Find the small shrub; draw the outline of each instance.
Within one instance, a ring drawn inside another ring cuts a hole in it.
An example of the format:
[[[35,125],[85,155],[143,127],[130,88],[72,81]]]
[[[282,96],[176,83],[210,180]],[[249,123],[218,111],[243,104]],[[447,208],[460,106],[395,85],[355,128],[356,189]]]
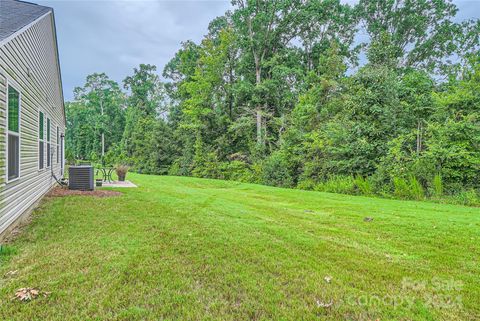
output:
[[[453,197],[454,202],[458,204],[469,206],[479,206],[480,204],[480,197],[477,192],[473,189],[468,189],[470,190],[466,190],[462,191],[454,196]]]
[[[117,143],[118,144],[115,144],[111,147],[109,149],[105,154],[104,158],[103,159],[103,163],[108,165],[119,164],[127,164],[131,163],[126,154],[125,150],[122,149],[121,145]]]
[[[169,168],[168,171],[168,175],[173,176],[181,176],[180,173],[180,166],[178,162],[174,162]]]
[[[391,198],[393,193],[394,193],[394,187],[392,183],[391,185],[391,180],[390,176],[385,173],[380,173],[378,172],[373,174],[373,175],[368,177],[369,182],[372,189],[372,194],[381,196],[387,198]]]
[[[234,160],[229,162],[223,162],[219,165],[221,174],[221,179],[231,180],[235,181],[244,182],[252,182],[254,174],[250,168],[249,164],[243,161],[238,160]]]
[[[282,187],[294,187],[294,181],[293,176],[289,168],[289,162],[287,158],[283,153],[279,152],[275,152],[268,158],[263,162],[262,170],[263,178],[263,183],[267,185]]]
[[[250,166],[252,172],[252,176],[249,182],[252,183],[260,184],[262,183],[263,167],[261,163],[255,163]]]
[[[221,167],[220,169],[221,162],[218,161],[217,155],[213,152],[209,152],[197,157],[194,163],[194,167],[192,171],[193,176],[201,178],[206,178],[217,179],[222,178]]]
[[[314,189],[317,191],[326,192],[346,194],[355,194],[355,186],[354,179],[350,176],[333,176],[327,180],[316,185]]]
[[[191,175],[191,167],[189,163],[185,160],[186,159],[182,157],[180,158],[175,160],[169,168],[167,174],[171,176],[187,176]]]
[[[410,197],[410,192],[408,184],[406,180],[402,178],[396,177],[393,178],[394,190],[394,195],[399,198],[404,199],[409,199]]]
[[[365,178],[359,175],[354,180],[355,187],[356,187],[360,195],[372,195],[373,193],[373,187],[371,182],[369,178]]]
[[[307,179],[302,180],[297,184],[297,188],[299,189],[306,190],[313,190],[315,187],[315,182],[314,180],[310,178],[305,178]]]

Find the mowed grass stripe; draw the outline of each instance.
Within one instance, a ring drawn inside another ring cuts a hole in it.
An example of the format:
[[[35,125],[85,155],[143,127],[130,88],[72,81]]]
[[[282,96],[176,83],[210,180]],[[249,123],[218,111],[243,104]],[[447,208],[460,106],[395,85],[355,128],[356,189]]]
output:
[[[129,174],[129,178],[139,185],[138,189],[117,189],[125,194],[119,197],[97,198],[78,196],[47,199],[35,213],[33,222],[11,246],[15,253],[1,258],[0,319],[11,320],[39,319],[50,320],[134,320],[215,319],[219,320],[266,319],[355,319],[472,320],[480,315],[479,246],[480,242],[480,209],[420,202],[401,201],[284,189],[232,182],[179,177],[166,177]],[[19,287],[37,287],[53,293],[25,304],[10,299]],[[461,304],[443,307],[428,301],[441,295],[461,298]],[[426,283],[425,289],[402,287],[404,278]],[[464,285],[453,291],[437,288],[453,280]],[[10,270],[19,270],[14,277],[2,277]],[[391,298],[397,299],[395,306],[389,303]],[[372,222],[364,222],[365,217],[373,218]],[[326,276],[333,277],[329,283],[324,280]]]

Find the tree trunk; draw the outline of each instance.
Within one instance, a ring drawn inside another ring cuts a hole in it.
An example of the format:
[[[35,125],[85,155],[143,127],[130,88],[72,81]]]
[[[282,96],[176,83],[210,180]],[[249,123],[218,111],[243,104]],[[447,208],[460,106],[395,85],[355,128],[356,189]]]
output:
[[[417,134],[416,151],[418,157],[422,149],[422,133],[423,129],[421,120],[419,119],[417,122]]]
[[[265,117],[263,117],[262,121],[262,125],[263,133],[262,131],[263,137],[262,146],[265,146],[266,142],[268,142],[270,147],[270,143],[267,138],[267,126],[266,121],[267,123],[267,118]],[[267,110],[266,105],[264,106],[264,110]]]
[[[259,102],[256,108],[256,124],[257,140],[257,144],[260,146],[264,145],[263,144],[262,129],[262,108],[260,103]],[[261,82],[261,72],[260,63],[258,57],[255,56],[256,79],[256,85],[259,86]]]
[[[259,85],[261,81],[261,72],[259,59],[256,57],[255,56],[255,61],[256,77],[256,84]]]
[[[256,120],[257,138],[257,143],[260,147],[263,143],[262,134],[262,112],[260,106],[261,105],[258,105],[256,111]]]
[[[233,95],[232,91],[233,83],[233,73],[232,60],[230,56],[230,54],[228,54],[229,68],[228,66],[229,72],[229,79],[228,94],[228,98],[229,114],[230,120],[233,120]]]

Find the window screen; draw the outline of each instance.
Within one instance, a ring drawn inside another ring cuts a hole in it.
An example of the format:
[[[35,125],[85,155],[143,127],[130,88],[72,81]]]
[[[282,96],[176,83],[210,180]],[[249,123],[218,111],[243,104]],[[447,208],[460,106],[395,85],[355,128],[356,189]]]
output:
[[[43,140],[44,138],[44,116],[43,112],[40,112],[39,115],[39,139]]]
[[[43,141],[39,141],[39,169],[43,169],[44,167],[44,143]]]
[[[47,167],[50,167],[51,165],[51,141],[50,143],[51,136],[51,122],[49,118],[47,118]]]
[[[20,103],[19,94],[16,90],[11,87],[9,87],[9,92],[8,113],[8,129],[9,131],[19,133],[19,107]]]
[[[14,135],[9,134],[8,137],[8,145],[9,143],[8,150],[8,179],[10,180],[19,177],[19,137]]]
[[[39,126],[38,124],[39,132],[39,144],[38,142],[39,151],[38,156],[39,154],[39,169],[43,169],[44,167],[44,147],[45,149],[44,142],[44,116],[43,112],[39,112]]]
[[[9,86],[8,89],[8,140],[7,142],[8,158],[7,162],[8,166],[8,179],[14,179],[19,177],[20,171],[20,136],[19,138],[20,130],[20,93],[13,88]]]

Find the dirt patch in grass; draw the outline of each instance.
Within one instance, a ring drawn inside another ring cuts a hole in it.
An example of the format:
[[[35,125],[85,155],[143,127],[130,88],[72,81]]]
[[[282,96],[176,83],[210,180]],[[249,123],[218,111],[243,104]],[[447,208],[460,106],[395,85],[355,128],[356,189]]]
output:
[[[13,224],[10,228],[5,231],[0,239],[0,244],[9,244],[16,240],[25,228],[27,226],[32,222],[33,218],[31,214],[32,213],[29,213],[23,217],[18,221]]]
[[[113,197],[122,195],[122,193],[117,191],[103,190],[86,191],[74,190],[69,190],[68,188],[56,187],[55,187],[46,195],[49,197],[63,197],[73,195],[86,196],[101,197],[99,198],[108,197]]]

